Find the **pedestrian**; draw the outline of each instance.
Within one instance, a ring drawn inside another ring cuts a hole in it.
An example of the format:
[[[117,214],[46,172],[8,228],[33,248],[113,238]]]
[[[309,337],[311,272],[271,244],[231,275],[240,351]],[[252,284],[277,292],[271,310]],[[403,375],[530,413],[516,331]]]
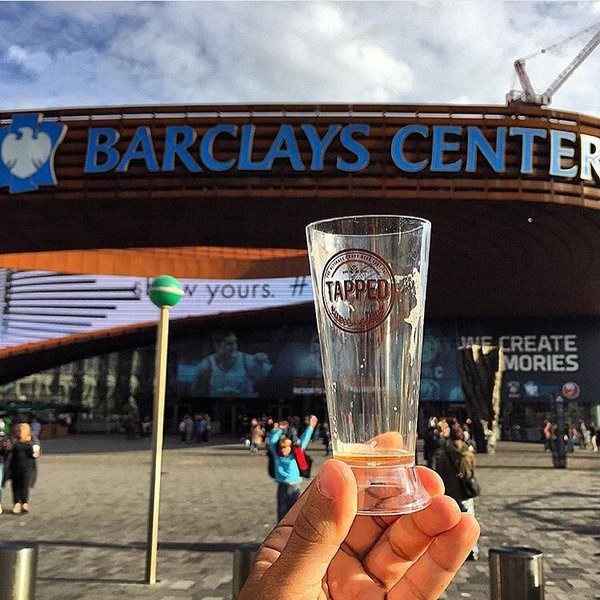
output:
[[[544,420],[543,429],[544,451],[547,452],[552,452],[553,424],[548,419]]]
[[[464,442],[462,426],[455,424],[449,430],[449,436],[437,460],[436,468],[444,483],[446,494],[455,500],[461,510],[475,516],[474,498],[466,492],[463,481],[475,476],[475,454],[470,446]],[[473,560],[479,560],[479,549],[476,543],[468,557]]]
[[[579,431],[580,435],[580,448],[587,449],[591,442],[591,436],[590,431],[583,419],[580,423]]]
[[[146,415],[140,424],[140,429],[141,437],[148,437],[151,435],[152,423],[151,419],[149,415]]]
[[[435,416],[429,419],[427,431],[425,432],[424,447],[424,457],[428,468],[435,470],[436,462],[442,447],[445,444],[445,440],[442,436],[441,431],[442,425],[446,425],[446,420],[438,420]]]
[[[277,509],[278,521],[282,519],[300,496],[300,487],[301,479],[299,467],[294,454],[294,442],[292,438],[285,435],[284,431],[290,431],[286,423],[282,423],[282,427],[275,427],[269,437],[269,444],[268,449],[274,460],[274,477],[277,484]],[[305,450],[312,436],[314,430],[319,420],[313,415],[309,418],[309,423],[302,435],[297,445],[303,450]]]
[[[249,447],[249,451],[250,455],[254,456],[258,455],[264,439],[265,432],[258,419],[254,418],[251,421],[249,436],[250,443]]]
[[[206,425],[204,418],[202,414],[198,413],[194,415],[194,438],[197,444],[201,444],[203,440],[204,433]]]
[[[185,423],[184,428],[184,439],[185,443],[191,443],[194,431],[194,421],[190,415],[186,414],[184,419]]]
[[[42,425],[35,415],[33,416],[31,420],[31,427],[32,435],[38,439],[38,440],[41,439],[42,429]]]
[[[180,421],[178,424],[178,431],[180,435],[180,441],[185,444],[185,439],[186,419],[187,415],[185,415]]]
[[[446,442],[450,435],[450,427],[447,420],[442,418],[438,421],[437,426],[431,433],[430,446],[427,464],[428,468],[436,471],[437,461],[445,446]]]
[[[1,503],[2,497],[2,492],[4,481],[5,467],[5,463],[10,453],[10,441],[8,436],[4,428],[4,421],[0,425],[0,515],[3,511]]]
[[[32,435],[31,428],[28,423],[20,423],[16,428],[16,436],[10,443],[10,454],[7,478],[11,478],[14,504],[12,511],[14,514],[25,513],[29,512],[29,493],[35,482],[37,471],[36,461],[40,454],[40,447],[39,440]]]
[[[573,434],[573,427],[569,424],[567,424],[564,429],[563,438],[566,443],[568,452],[573,453],[575,449],[575,441],[576,437]]]
[[[598,452],[598,437],[600,433],[600,430],[597,430],[595,423],[591,421],[589,429],[590,434],[591,452]]]
[[[205,443],[209,443],[210,441],[211,428],[212,428],[210,416],[206,413],[203,413],[204,427],[202,434],[201,440]]]

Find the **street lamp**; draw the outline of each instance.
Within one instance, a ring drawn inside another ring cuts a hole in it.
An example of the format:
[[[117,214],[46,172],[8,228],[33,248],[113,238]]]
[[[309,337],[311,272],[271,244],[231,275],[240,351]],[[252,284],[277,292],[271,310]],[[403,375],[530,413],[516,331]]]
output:
[[[148,293],[151,301],[160,309],[160,320],[158,325],[156,350],[153,413],[154,423],[152,429],[152,459],[147,537],[145,582],[149,584],[156,584],[160,498],[165,397],[166,385],[169,310],[180,300],[184,293],[181,284],[174,278],[170,276],[160,276],[151,282]]]

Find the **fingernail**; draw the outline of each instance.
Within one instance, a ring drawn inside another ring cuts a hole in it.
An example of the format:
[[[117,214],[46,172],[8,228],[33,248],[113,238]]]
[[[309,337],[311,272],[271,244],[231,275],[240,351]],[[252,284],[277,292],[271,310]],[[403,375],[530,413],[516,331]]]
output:
[[[341,471],[332,461],[328,461],[323,466],[319,474],[317,485],[318,489],[321,494],[329,499],[334,500],[342,496],[346,484],[345,479]]]

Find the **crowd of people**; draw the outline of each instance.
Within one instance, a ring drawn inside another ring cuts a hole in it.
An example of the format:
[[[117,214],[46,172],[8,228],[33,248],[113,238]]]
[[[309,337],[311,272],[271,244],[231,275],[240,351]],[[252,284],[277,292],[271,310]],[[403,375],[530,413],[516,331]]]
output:
[[[547,419],[543,421],[542,434],[545,452],[553,452],[559,435],[562,434],[568,452],[574,452],[576,447],[582,450],[588,450],[592,452],[599,452],[600,442],[600,428],[597,428],[594,422],[587,424],[584,420],[580,420],[578,425],[569,423],[565,424],[562,432],[558,432],[558,424]]]
[[[41,448],[39,437],[43,428],[35,417],[14,419],[7,417],[0,417],[0,514],[3,514],[2,501],[2,491],[6,483],[10,480],[12,488],[13,500],[12,514],[18,514],[30,512],[29,498],[30,491],[34,484],[37,476],[37,460],[40,456]]]
[[[180,438],[180,442],[188,444],[195,443],[199,445],[210,442],[211,428],[211,419],[209,415],[205,413],[194,413],[193,415],[186,413],[178,424],[178,431]]]
[[[296,446],[310,423],[310,414],[303,419],[298,416],[289,416],[279,422],[271,416],[263,415],[259,417],[249,418],[245,416],[240,417],[236,433],[237,437],[245,444],[252,456],[267,455],[269,434],[281,424],[285,422],[287,435]],[[311,441],[323,444],[325,456],[330,455],[332,451],[330,430],[328,422],[321,422],[313,431]]]

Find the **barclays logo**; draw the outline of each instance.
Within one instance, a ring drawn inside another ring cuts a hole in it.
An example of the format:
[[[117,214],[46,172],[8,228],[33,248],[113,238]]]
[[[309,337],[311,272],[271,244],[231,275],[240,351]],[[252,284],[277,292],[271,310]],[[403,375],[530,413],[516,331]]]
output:
[[[56,122],[44,122],[42,113],[16,115],[12,118],[12,125],[0,128],[0,187],[8,185],[10,193],[14,193],[34,191],[41,185],[57,185],[54,170],[54,156],[57,148],[62,141],[67,131],[67,126]]]

